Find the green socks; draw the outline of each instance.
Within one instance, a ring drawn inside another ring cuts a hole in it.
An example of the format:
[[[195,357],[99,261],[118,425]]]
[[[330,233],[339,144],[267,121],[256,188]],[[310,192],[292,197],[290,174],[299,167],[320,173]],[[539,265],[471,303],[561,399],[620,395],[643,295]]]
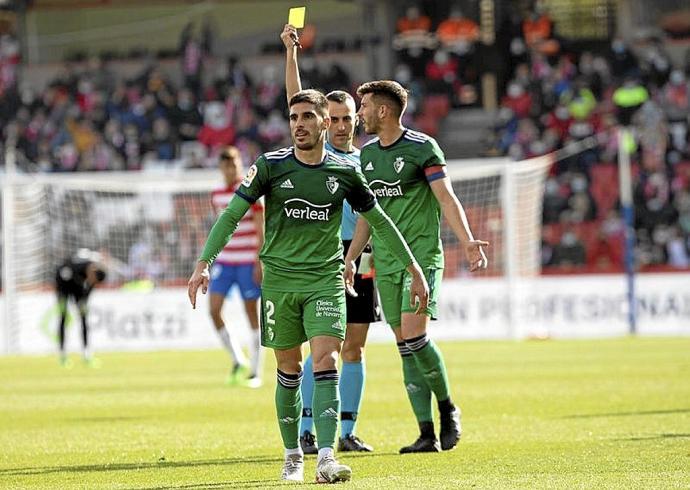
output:
[[[418,423],[433,422],[431,400],[431,391],[415,360],[414,356],[404,341],[397,344],[402,359],[403,375],[404,384],[414,413]]]
[[[326,448],[334,448],[339,415],[340,411],[340,404],[338,388],[338,380],[339,378],[337,370],[328,370],[324,371],[314,372],[314,386],[312,410],[315,427],[317,443],[319,449]]]
[[[302,403],[301,394],[299,389],[302,376],[302,373],[296,374],[290,374],[277,370],[277,376],[278,382],[276,387],[275,398],[276,409],[281,436],[286,449],[295,449],[299,448],[299,427],[302,409]]]
[[[449,384],[447,373],[442,355],[440,351],[433,341],[429,340],[425,334],[421,336],[405,340],[405,344],[414,358],[418,367],[430,389],[434,394],[438,401],[443,401],[449,399],[450,395]]]

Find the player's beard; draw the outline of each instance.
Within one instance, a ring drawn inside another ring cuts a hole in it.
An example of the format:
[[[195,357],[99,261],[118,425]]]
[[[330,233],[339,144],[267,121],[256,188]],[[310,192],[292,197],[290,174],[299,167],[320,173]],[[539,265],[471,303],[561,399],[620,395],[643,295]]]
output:
[[[373,117],[371,118],[363,118],[364,128],[366,134],[370,135],[377,134],[378,132],[378,127],[376,119]]]

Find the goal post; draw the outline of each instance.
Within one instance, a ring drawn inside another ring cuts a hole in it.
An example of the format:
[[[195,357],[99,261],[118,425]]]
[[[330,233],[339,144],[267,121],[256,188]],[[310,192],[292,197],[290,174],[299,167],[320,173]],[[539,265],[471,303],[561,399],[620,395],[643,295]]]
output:
[[[492,278],[496,307],[501,309],[504,326],[503,338],[522,338],[524,329],[523,321],[526,299],[541,269],[541,240],[543,193],[545,179],[553,162],[553,154],[518,162],[504,158],[449,161],[448,174],[456,194],[464,207],[475,238],[489,241],[489,268],[469,274],[462,250],[447,223],[443,222],[442,233],[446,262],[445,276],[447,281],[479,281]]]

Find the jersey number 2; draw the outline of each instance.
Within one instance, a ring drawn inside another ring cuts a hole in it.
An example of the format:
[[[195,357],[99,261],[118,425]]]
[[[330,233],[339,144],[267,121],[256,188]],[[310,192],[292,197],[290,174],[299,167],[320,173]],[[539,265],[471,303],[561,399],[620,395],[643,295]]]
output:
[[[265,303],[266,307],[266,320],[267,324],[275,324],[275,319],[274,321],[273,317],[275,310],[275,306],[273,302],[269,300],[268,299]]]

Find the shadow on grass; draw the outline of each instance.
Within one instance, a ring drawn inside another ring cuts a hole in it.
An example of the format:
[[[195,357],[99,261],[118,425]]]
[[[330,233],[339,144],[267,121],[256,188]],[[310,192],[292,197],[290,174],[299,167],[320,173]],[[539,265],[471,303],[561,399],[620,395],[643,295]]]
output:
[[[209,460],[147,462],[133,463],[124,463],[64,466],[17,468],[4,469],[0,470],[0,476],[41,475],[56,473],[106,472],[113,471],[123,471],[153,469],[216,466],[234,464],[248,464],[279,463],[283,463],[283,458],[259,456],[246,458],[240,457]]]
[[[134,487],[128,490],[171,490],[175,489],[196,490],[213,490],[229,488],[261,488],[283,486],[288,482],[273,479],[271,480],[246,480],[210,483],[186,484],[170,486],[140,487]]]
[[[644,441],[664,439],[685,438],[690,438],[690,433],[664,433],[660,434],[646,436],[642,436],[626,438],[618,438],[612,440],[616,441]]]
[[[629,412],[601,413],[599,414],[581,414],[564,416],[559,418],[568,419],[590,418],[605,417],[620,417],[629,416],[652,415],[659,415],[683,413],[690,413],[690,408],[680,408],[682,409],[660,410],[641,411]]]
[[[350,452],[344,453],[342,452],[338,454],[338,458],[373,458],[387,456],[393,456],[391,455],[399,456],[400,453],[396,451],[391,451],[385,452],[381,451],[377,451],[372,453],[370,452]]]

